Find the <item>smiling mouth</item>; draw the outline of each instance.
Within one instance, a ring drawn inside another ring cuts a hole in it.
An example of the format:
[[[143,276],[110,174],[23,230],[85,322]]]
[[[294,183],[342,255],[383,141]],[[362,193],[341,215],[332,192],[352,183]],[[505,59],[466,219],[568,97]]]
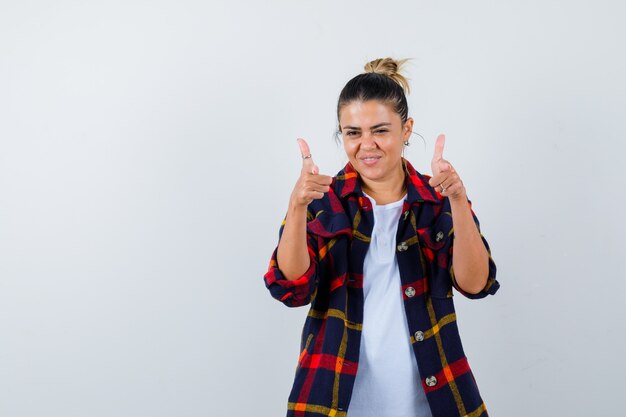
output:
[[[379,156],[372,156],[370,157],[366,157],[360,158],[361,161],[364,165],[371,166],[375,165],[381,157]]]

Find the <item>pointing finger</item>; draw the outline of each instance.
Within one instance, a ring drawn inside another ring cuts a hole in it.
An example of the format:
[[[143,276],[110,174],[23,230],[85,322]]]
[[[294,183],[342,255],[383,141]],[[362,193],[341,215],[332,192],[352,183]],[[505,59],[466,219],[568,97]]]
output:
[[[451,166],[448,162],[444,160],[439,160],[438,163],[440,171],[440,172],[444,172],[449,170],[452,171],[452,167]]]

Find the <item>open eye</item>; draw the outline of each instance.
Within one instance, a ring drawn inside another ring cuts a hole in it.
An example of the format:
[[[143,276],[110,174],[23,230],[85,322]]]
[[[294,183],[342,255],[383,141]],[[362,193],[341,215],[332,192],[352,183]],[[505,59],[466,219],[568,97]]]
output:
[[[356,131],[347,131],[345,134],[345,136],[350,137],[354,137],[358,136],[360,132]]]

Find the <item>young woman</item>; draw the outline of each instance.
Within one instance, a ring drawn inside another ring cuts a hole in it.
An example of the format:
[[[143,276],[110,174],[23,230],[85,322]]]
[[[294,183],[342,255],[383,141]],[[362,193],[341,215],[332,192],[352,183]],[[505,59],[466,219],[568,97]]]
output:
[[[366,72],[351,79],[341,91],[337,108],[338,128],[349,163],[334,177],[319,174],[305,140],[298,139],[303,160],[302,170],[291,195],[289,207],[279,233],[279,242],[264,278],[271,295],[288,306],[311,305],[302,333],[301,351],[289,400],[287,416],[304,417],[337,416],[414,417],[488,416],[462,346],[456,322],[452,287],[468,298],[482,298],[497,291],[496,268],[459,174],[443,156],[445,136],[438,136],[432,161],[432,177],[418,173],[402,155],[412,133],[413,119],[409,117],[405,93],[409,85],[398,69],[404,62],[387,58],[375,60],[365,65]]]

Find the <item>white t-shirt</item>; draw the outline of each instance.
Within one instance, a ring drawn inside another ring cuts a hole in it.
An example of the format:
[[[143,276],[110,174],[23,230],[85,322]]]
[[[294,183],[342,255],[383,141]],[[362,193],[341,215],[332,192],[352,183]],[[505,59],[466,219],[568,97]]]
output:
[[[404,309],[399,270],[396,257],[396,233],[405,197],[398,201],[378,206],[373,198],[364,193],[372,203],[374,218],[374,225],[370,245],[364,261],[363,289],[364,293],[364,312],[358,369],[348,411],[348,417],[433,417],[422,387],[415,356],[412,350],[409,331]]]

